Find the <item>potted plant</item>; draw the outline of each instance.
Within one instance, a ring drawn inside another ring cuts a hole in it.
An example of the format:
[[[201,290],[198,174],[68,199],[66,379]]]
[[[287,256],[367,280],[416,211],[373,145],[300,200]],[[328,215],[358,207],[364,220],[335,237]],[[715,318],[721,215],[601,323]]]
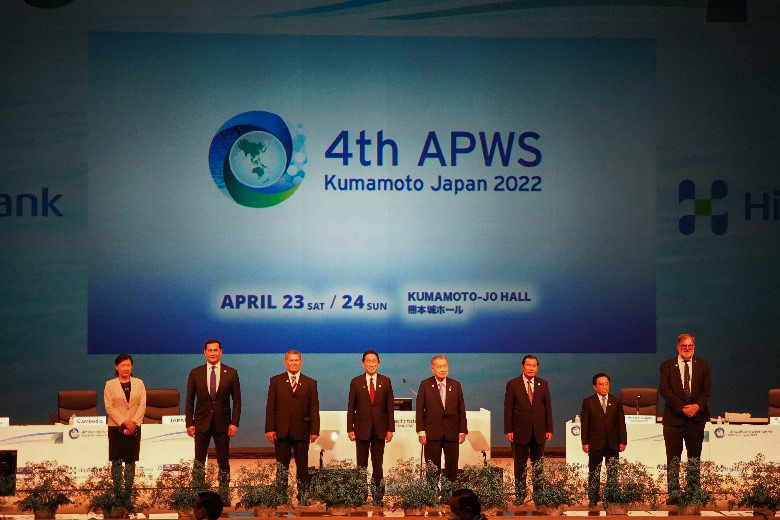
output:
[[[438,504],[431,506],[425,506],[424,510],[427,516],[447,516],[450,510],[449,503],[455,484],[445,477],[443,472],[439,472],[433,464],[428,463],[425,468],[427,478],[431,483],[435,489],[438,488]]]
[[[32,511],[35,519],[53,519],[59,506],[72,503],[70,497],[76,493],[76,488],[68,466],[61,465],[54,461],[42,461],[42,462],[30,464],[21,471],[17,484],[17,492],[22,498],[16,502],[22,511]]]
[[[8,506],[6,501],[6,497],[12,496],[16,494],[16,477],[15,473],[10,475],[0,477],[0,511],[5,511]]]
[[[378,512],[383,508],[385,504],[384,499],[386,488],[386,484],[385,479],[382,479],[378,485],[374,482],[372,478],[369,478],[369,485],[371,497],[371,505],[368,509]]]
[[[259,462],[252,466],[243,466],[239,470],[235,485],[239,503],[245,509],[253,511],[255,516],[262,517],[274,516],[277,507],[291,504],[292,491],[288,481],[288,471],[281,463],[271,464]]]
[[[386,491],[390,499],[391,508],[403,510],[406,516],[421,516],[424,512],[424,508],[437,506],[440,502],[439,490],[437,486],[438,470],[430,463],[424,468],[412,458],[398,462],[388,473],[386,480]]]
[[[780,509],[780,463],[766,461],[765,455],[759,454],[752,461],[739,463],[735,465],[734,469],[737,474],[734,499],[729,500],[729,507],[735,505],[752,509],[756,513],[765,516],[774,516],[776,511]]]
[[[604,501],[607,514],[626,514],[629,506],[639,504],[646,504],[655,509],[659,508],[660,492],[657,483],[643,464],[622,459],[610,459],[607,463],[607,477],[604,483],[602,496]]]
[[[88,477],[80,489],[80,494],[84,496],[88,512],[102,513],[105,518],[127,518],[129,514],[136,511],[135,505],[137,494],[135,489],[126,489],[116,485],[113,477],[111,464],[103,467],[96,467],[91,469]]]
[[[203,491],[217,491],[217,471],[215,465],[206,465],[198,461],[190,461],[182,460],[174,469],[163,471],[157,479],[153,493],[153,502],[170,510],[178,512],[180,517],[189,517],[199,493]]]
[[[561,515],[564,507],[574,505],[582,501],[585,496],[585,483],[580,466],[563,462],[541,459],[534,463],[532,470],[533,478],[533,492],[532,497],[538,511],[546,514]]]
[[[312,499],[324,502],[328,511],[335,515],[346,515],[351,508],[362,506],[366,504],[369,490],[366,468],[356,466],[354,462],[333,460],[318,471],[312,480],[311,486],[312,490]]]
[[[466,465],[453,485],[453,489],[468,488],[475,492],[479,499],[482,511],[492,513],[505,510],[508,505],[508,497],[511,492],[511,483],[504,478],[503,469],[492,465]]]
[[[669,473],[669,479],[679,481],[681,476],[685,483],[685,487],[670,492],[668,498],[669,503],[676,505],[678,515],[688,515],[699,514],[702,508],[715,503],[716,497],[725,495],[728,489],[733,482],[733,477],[724,474],[724,469],[710,461],[701,461],[694,457],[685,462],[681,463],[676,458],[668,469]]]

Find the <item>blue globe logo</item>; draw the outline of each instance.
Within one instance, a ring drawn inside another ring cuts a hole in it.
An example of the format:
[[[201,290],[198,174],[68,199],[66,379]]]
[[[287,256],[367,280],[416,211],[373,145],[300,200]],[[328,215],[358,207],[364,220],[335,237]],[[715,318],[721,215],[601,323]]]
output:
[[[298,189],[305,175],[303,167],[306,163],[305,138],[300,132],[294,138],[287,125],[278,115],[269,112],[253,111],[236,115],[222,125],[213,139],[209,151],[209,164],[212,177],[218,188],[226,195],[243,206],[261,208],[273,206],[287,199]]]
[[[235,141],[230,151],[229,158],[229,164],[236,177],[244,184],[260,188],[272,185],[283,175],[286,167],[286,157],[284,148],[280,141],[273,135],[264,131],[253,131],[245,134]]]

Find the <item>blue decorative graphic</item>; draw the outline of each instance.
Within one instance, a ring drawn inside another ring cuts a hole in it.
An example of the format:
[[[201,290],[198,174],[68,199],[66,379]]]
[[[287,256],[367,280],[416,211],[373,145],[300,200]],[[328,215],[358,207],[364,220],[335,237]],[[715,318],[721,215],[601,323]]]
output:
[[[261,111],[253,111],[236,115],[222,125],[213,139],[209,151],[209,165],[214,182],[221,191],[238,203],[247,207],[262,208],[276,205],[290,197],[300,185],[305,175],[302,167],[306,160],[304,149],[305,138],[300,134],[294,141],[289,129],[281,117],[273,113]]]
[[[679,229],[682,234],[689,235],[695,231],[696,221],[696,217],[710,217],[711,231],[717,235],[722,235],[726,233],[728,225],[728,212],[712,215],[712,201],[724,199],[727,196],[728,190],[726,182],[722,180],[716,180],[711,183],[710,199],[697,199],[695,183],[687,179],[680,182],[678,189],[678,202],[690,200],[694,200],[694,213],[685,215],[679,219]]]

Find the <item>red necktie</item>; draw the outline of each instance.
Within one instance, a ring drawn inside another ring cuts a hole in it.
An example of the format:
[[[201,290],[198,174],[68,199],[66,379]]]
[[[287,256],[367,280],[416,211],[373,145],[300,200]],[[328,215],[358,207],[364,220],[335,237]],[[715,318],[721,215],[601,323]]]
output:
[[[530,404],[531,403],[533,402],[533,393],[531,387],[531,382],[530,380],[526,380],[527,384],[527,392]]]
[[[375,387],[373,377],[370,378],[369,394],[371,403],[373,404],[375,399],[375,392],[376,394]]]

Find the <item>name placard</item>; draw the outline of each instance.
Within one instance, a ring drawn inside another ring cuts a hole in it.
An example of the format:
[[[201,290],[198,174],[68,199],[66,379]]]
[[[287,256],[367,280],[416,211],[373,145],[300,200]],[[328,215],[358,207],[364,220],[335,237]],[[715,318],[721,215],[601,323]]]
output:
[[[0,427],[6,427],[10,426],[10,422],[9,417],[0,417]]]
[[[625,420],[626,424],[656,424],[656,415],[625,415]]]
[[[99,425],[103,425],[107,424],[106,416],[84,416],[82,417],[73,417],[70,422],[70,424],[76,426]]]
[[[185,415],[170,415],[168,416],[163,416],[161,419],[162,424],[185,424],[186,420]]]

